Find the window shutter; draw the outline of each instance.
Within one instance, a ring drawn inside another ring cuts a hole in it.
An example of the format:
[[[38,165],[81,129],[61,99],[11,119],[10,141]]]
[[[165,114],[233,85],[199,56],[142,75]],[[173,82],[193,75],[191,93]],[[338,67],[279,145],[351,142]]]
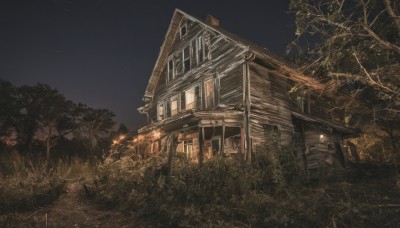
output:
[[[166,117],[171,117],[171,107],[169,99],[166,103]]]
[[[185,103],[186,105],[185,96],[185,92],[182,92],[181,95],[181,110],[185,110]]]
[[[196,86],[195,89],[195,98],[196,108],[197,110],[201,110],[201,101],[200,90],[199,86]]]

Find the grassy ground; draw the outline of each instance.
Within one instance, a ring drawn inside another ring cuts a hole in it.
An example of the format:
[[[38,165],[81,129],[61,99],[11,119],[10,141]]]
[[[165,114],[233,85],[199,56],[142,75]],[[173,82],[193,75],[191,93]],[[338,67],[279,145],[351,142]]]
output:
[[[296,169],[289,170],[287,164],[270,157],[259,157],[251,165],[241,160],[229,158],[215,158],[205,163],[202,169],[180,157],[174,157],[171,177],[167,179],[162,175],[165,170],[166,157],[152,158],[145,160],[134,159],[127,156],[117,160],[107,160],[97,166],[92,166],[79,160],[58,163],[52,166],[42,163],[33,163],[18,156],[11,159],[13,162],[0,161],[2,170],[0,192],[0,226],[9,227],[174,227],[284,227],[398,227],[400,223],[400,178],[397,170],[385,165],[353,164],[343,179],[327,178],[322,181],[307,181],[302,174],[296,175]]]
[[[171,226],[196,227],[200,226],[221,227],[279,227],[283,226],[304,227],[374,227],[378,226],[397,227],[400,223],[400,189],[398,185],[398,174],[391,167],[382,165],[374,166],[364,164],[353,166],[343,178],[327,178],[322,181],[305,181],[301,175],[294,178],[283,166],[279,167],[267,157],[260,157],[250,165],[243,161],[227,158],[215,158],[205,163],[202,169],[193,164],[178,158],[174,159],[172,176],[166,185],[158,170],[148,167],[162,167],[163,159],[134,161],[127,156],[120,160],[106,164],[100,169],[98,177],[92,184],[92,197],[96,203],[106,208],[112,208],[138,215],[141,221],[151,226]]]

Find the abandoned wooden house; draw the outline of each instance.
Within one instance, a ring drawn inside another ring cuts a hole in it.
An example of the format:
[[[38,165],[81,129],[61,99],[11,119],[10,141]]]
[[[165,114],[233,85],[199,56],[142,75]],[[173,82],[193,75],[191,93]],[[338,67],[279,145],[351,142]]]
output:
[[[317,101],[310,96],[290,93],[291,88],[298,83],[319,91],[324,87],[316,81],[301,74],[292,63],[250,42],[221,29],[217,18],[209,16],[203,21],[177,9],[174,13],[143,97],[144,105],[138,109],[143,114],[147,114],[148,124],[139,130],[138,135],[133,138],[132,142],[137,150],[147,154],[153,154],[172,149],[177,153],[182,153],[195,162],[218,155],[225,156],[240,156],[250,160],[257,147],[274,140],[281,145],[293,145],[297,152],[303,156],[307,169],[314,169],[325,163],[329,164],[333,156],[344,165],[346,159],[343,144],[345,138],[354,134],[353,130],[347,128],[343,125],[328,120],[324,111],[318,108]],[[174,143],[169,143],[174,138]]]

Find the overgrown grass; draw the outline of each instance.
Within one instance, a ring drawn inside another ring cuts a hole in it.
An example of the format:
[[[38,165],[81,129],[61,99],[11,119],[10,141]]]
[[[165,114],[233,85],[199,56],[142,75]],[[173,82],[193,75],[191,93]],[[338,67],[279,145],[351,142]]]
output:
[[[151,226],[202,226],[206,225],[210,227],[276,227],[284,226],[307,227],[332,227],[397,226],[400,222],[400,197],[392,178],[380,178],[364,180],[357,183],[352,183],[355,179],[348,180],[312,183],[300,180],[305,176],[296,166],[289,156],[276,155],[285,152],[283,148],[274,153],[258,153],[254,160],[251,164],[239,159],[216,157],[206,162],[201,169],[196,165],[178,156],[174,157],[171,176],[164,186],[164,178],[161,174],[166,161],[166,157],[153,157],[146,160],[134,159],[126,156],[121,159],[106,161],[99,169],[98,176],[87,184],[95,202],[107,208],[115,208],[136,214]],[[385,189],[380,189],[383,185],[387,185]]]
[[[11,152],[7,154],[3,154],[0,158],[0,212],[2,213],[32,209],[52,202],[60,196],[64,191],[65,184],[68,179],[79,179],[86,178],[93,175],[93,168],[86,163],[81,162],[79,159],[72,159],[69,161],[61,161],[50,163],[41,159],[34,159],[21,156],[16,152]]]

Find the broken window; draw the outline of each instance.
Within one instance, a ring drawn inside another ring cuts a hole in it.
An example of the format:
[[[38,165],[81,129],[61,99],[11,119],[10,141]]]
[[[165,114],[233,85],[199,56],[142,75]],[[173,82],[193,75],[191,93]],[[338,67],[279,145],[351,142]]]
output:
[[[212,155],[215,156],[220,154],[220,150],[221,138],[219,137],[217,138],[213,138],[211,141]]]
[[[171,104],[169,100],[166,102],[166,115],[167,119],[169,117],[171,117]]]
[[[163,103],[159,103],[157,109],[157,114],[158,112],[157,119],[158,120],[163,120],[164,118],[164,105]]]
[[[214,89],[213,80],[211,79],[204,81],[204,87],[205,103],[205,107],[206,109],[214,106]]]
[[[168,73],[167,82],[173,80],[175,77],[174,66],[174,62],[172,57],[170,57],[168,61]]]
[[[194,94],[195,98],[196,109],[200,110],[201,108],[201,100],[200,91],[200,87],[198,86],[195,87],[195,93],[194,91],[195,95]]]
[[[191,69],[195,68],[197,65],[198,61],[196,61],[197,45],[196,43],[197,41],[196,37],[195,39],[192,39],[190,43],[190,48],[191,52],[193,55],[193,60],[191,62]]]
[[[310,101],[310,97],[307,95],[303,96],[298,96],[297,99],[297,105],[301,112],[309,114],[311,113]]]
[[[204,41],[203,36],[199,36],[198,38],[197,36],[196,43],[196,52],[197,64],[199,64],[204,61],[205,58],[203,57],[205,56],[204,49]]]
[[[190,49],[189,45],[185,47],[183,51],[183,72],[185,73],[189,71],[191,67],[190,62]]]
[[[187,33],[187,24],[185,24],[181,26],[180,31],[180,36],[181,38],[185,36]]]
[[[178,102],[177,97],[173,97],[172,99],[171,97],[171,116],[173,116],[177,114],[178,112]]]

